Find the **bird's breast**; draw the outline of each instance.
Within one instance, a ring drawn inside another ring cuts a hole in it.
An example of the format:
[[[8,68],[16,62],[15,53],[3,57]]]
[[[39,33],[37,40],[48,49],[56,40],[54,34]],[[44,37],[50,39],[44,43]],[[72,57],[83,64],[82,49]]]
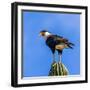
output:
[[[46,40],[46,44],[50,46],[55,46],[55,42],[53,38],[51,37],[50,37]]]

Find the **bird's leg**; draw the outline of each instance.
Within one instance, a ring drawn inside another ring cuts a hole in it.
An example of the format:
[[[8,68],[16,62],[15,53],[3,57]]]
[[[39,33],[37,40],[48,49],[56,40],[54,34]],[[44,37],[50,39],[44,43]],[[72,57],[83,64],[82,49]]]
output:
[[[55,62],[55,54],[53,52],[53,62]]]
[[[58,53],[59,59],[59,63],[61,63],[62,59],[62,51],[59,51]]]
[[[59,54],[59,63],[61,63],[62,58],[62,54]]]

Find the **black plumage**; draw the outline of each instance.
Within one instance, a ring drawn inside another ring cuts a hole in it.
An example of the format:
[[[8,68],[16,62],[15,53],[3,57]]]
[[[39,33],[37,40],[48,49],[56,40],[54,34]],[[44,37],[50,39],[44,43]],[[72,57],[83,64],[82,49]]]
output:
[[[55,47],[58,45],[66,45],[65,49],[66,48],[74,48],[72,47],[74,44],[70,42],[66,39],[60,36],[56,35],[52,35],[48,37],[46,41],[47,47],[48,45],[51,50],[53,54],[54,52],[55,54],[55,50],[59,51],[57,52],[61,54],[62,54],[62,50],[65,48],[61,49],[56,49]]]

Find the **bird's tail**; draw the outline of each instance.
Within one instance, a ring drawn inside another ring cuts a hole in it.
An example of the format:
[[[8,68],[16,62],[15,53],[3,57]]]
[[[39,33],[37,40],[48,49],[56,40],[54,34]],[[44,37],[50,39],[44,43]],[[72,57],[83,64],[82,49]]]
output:
[[[72,43],[70,42],[69,41],[67,46],[72,49],[73,49],[73,46],[76,46]]]

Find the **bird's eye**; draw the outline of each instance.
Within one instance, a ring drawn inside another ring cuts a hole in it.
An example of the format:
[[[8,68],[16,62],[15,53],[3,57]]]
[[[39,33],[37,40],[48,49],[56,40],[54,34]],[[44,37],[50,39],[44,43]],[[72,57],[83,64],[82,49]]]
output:
[[[42,36],[46,35],[44,34],[46,33],[42,33]]]
[[[40,33],[41,36],[45,36],[45,33],[43,32]]]

